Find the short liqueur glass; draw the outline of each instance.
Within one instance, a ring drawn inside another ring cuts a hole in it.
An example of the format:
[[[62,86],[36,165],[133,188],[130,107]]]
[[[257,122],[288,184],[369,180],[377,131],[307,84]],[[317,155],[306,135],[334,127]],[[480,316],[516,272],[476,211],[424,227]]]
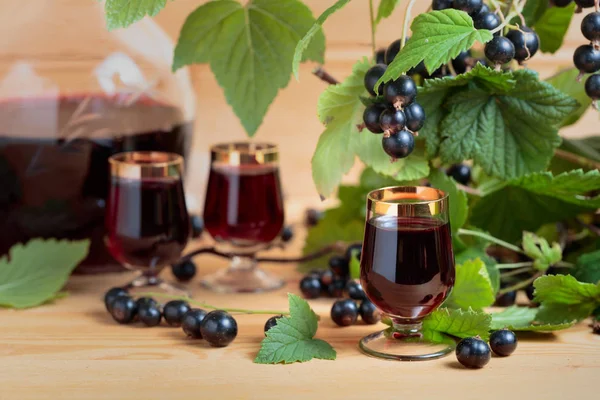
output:
[[[187,243],[190,232],[189,218],[186,206],[182,180],[183,172],[183,158],[175,153],[152,152],[128,152],[114,155],[109,160],[111,176],[106,215],[106,245],[112,256],[130,270],[140,271],[141,275],[129,284],[130,287],[159,286],[166,291],[175,293],[182,292],[178,288],[161,280],[158,275],[164,267],[175,263],[180,257]]]
[[[204,216],[205,228],[215,240],[217,249],[231,255],[230,267],[204,278],[202,284],[209,289],[220,292],[256,292],[274,290],[283,286],[283,281],[258,267],[255,256],[258,251],[266,249],[280,234],[284,224],[284,209],[279,175],[277,147],[271,144],[240,142],[214,145],[211,150],[211,166],[205,201]]]
[[[439,358],[454,350],[455,342],[450,337],[421,330],[423,319],[441,305],[450,293],[455,281],[455,265],[449,219],[448,196],[440,190],[426,187],[389,187],[370,192],[367,201],[367,215],[361,262],[361,283],[369,299],[385,314],[389,316],[393,324],[389,329],[371,334],[361,339],[359,345],[362,351],[371,356],[388,359],[406,361],[425,360]]]

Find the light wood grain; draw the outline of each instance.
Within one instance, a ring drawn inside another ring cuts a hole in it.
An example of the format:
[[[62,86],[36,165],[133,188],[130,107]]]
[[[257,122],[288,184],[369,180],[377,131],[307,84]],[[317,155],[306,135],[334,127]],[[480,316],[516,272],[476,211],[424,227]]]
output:
[[[238,315],[239,335],[229,347],[220,349],[208,347],[205,342],[186,339],[180,329],[163,327],[119,326],[106,313],[101,298],[106,289],[131,279],[130,273],[89,277],[73,277],[68,286],[71,295],[55,304],[24,311],[0,310],[0,399],[112,399],[367,399],[535,399],[596,398],[598,377],[600,372],[600,336],[593,335],[585,323],[556,334],[521,336],[517,352],[509,358],[493,358],[485,369],[474,371],[461,368],[453,355],[434,361],[407,363],[378,360],[362,355],[356,346],[359,338],[381,327],[360,324],[347,328],[337,328],[329,319],[330,299],[311,300],[311,306],[322,316],[317,336],[330,342],[339,353],[336,361],[316,361],[290,365],[257,365],[252,363],[263,337],[263,327],[268,315]],[[268,294],[226,296],[199,289],[198,278],[190,285],[195,298],[223,307],[242,307],[256,309],[287,309],[286,292],[296,292],[299,276],[292,266],[275,265],[267,268],[284,276],[288,284],[282,290]],[[208,256],[196,258],[201,275],[225,266],[225,261]],[[302,240],[298,239],[287,254],[295,253]],[[165,270],[164,276],[170,279],[170,273]]]

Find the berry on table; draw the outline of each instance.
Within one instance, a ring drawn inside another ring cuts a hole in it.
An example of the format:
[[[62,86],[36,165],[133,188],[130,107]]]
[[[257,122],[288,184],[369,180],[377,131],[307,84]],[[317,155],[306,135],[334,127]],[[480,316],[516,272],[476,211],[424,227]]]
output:
[[[587,95],[595,101],[600,100],[600,74],[594,74],[587,78],[585,85],[585,90]]]
[[[321,289],[323,290],[327,288],[333,281],[335,276],[332,270],[326,270],[322,271],[319,275],[319,279],[321,284]]]
[[[539,37],[533,30],[524,26],[517,30],[510,30],[506,36],[513,44],[515,48],[515,59],[520,63],[528,60],[536,54],[539,49],[540,42]]]
[[[574,0],[551,0],[552,3],[556,6],[562,8],[569,6],[573,1]]]
[[[479,13],[475,19],[474,24],[475,28],[480,29],[486,29],[491,31],[497,28],[501,25],[501,21],[500,17],[496,14],[491,12],[486,12],[482,13]],[[495,35],[499,35],[501,33],[496,31]]]
[[[362,319],[365,323],[370,325],[378,323],[381,319],[381,313],[371,301],[366,299],[361,302],[359,308],[359,312]]]
[[[150,327],[158,326],[160,323],[162,318],[162,314],[158,306],[150,303],[145,303],[139,306],[138,311],[138,315],[141,322],[147,326]]]
[[[581,26],[581,30],[583,34],[588,40],[593,41],[600,41],[600,12],[592,12],[587,15],[583,20]]]
[[[453,178],[457,182],[463,185],[468,185],[471,179],[471,169],[468,165],[464,164],[453,164],[447,171],[447,175]]]
[[[424,126],[426,117],[425,112],[422,106],[415,102],[404,108],[404,112],[406,119],[406,128],[412,132],[417,132]]]
[[[406,116],[402,110],[391,109],[387,109],[381,114],[380,121],[380,125],[383,130],[389,134],[395,133],[405,128],[406,124]]]
[[[203,338],[211,345],[215,347],[224,347],[228,345],[236,338],[238,332],[237,321],[228,313],[221,310],[216,310],[208,313],[201,322],[200,332]]]
[[[352,280],[349,280],[346,284],[346,290],[350,298],[356,300],[364,300],[366,299],[366,295],[360,283],[356,281]]]
[[[491,349],[495,354],[499,356],[504,357],[511,355],[515,350],[517,346],[518,341],[515,333],[507,329],[503,329],[493,332],[490,336],[490,345]]]
[[[163,308],[163,315],[166,322],[171,326],[177,327],[181,326],[183,319],[184,315],[191,309],[190,305],[186,302],[181,300],[172,300],[165,304]]]
[[[112,304],[117,297],[119,296],[128,295],[128,291],[124,289],[119,287],[115,287],[110,289],[106,292],[106,293],[104,297],[104,301],[107,312],[111,312],[112,306]]]
[[[517,293],[516,291],[512,291],[501,295],[497,296],[494,306],[501,307],[508,307],[514,305],[516,300]]]
[[[485,55],[490,61],[496,65],[506,64],[515,58],[515,47],[513,43],[507,38],[502,36],[496,36],[491,41],[486,44],[484,49]]]
[[[386,49],[384,48],[377,50],[374,56],[376,64],[386,64],[385,59]]]
[[[367,107],[366,108],[363,114],[363,122],[365,126],[370,132],[375,133],[382,133],[385,131],[381,128],[380,121],[381,114],[387,109],[383,106],[378,104],[374,104]]]
[[[478,13],[481,9],[483,5],[483,0],[454,0],[454,9],[464,11],[470,14],[474,14]]]
[[[115,321],[121,324],[127,324],[132,322],[137,314],[138,308],[136,302],[130,296],[126,295],[119,295],[113,300],[111,307],[111,315]]]
[[[202,217],[198,215],[194,215],[190,216],[190,223],[192,234],[192,238],[196,238],[200,237],[203,232],[204,228],[204,222]]]
[[[171,269],[173,274],[178,281],[185,282],[189,281],[195,277],[197,270],[195,263],[191,260],[185,260],[187,261],[180,262],[172,265]]]
[[[380,85],[375,92],[375,85],[384,74],[386,72],[387,66],[384,64],[377,64],[369,69],[366,73],[364,79],[364,83],[365,87],[369,93],[373,96],[383,95],[383,85]]]
[[[292,226],[289,225],[284,227],[280,236],[282,241],[282,242],[286,243],[290,241],[291,241],[294,235],[294,231],[292,227]]]
[[[329,259],[328,264],[330,269],[334,274],[343,278],[347,277],[349,274],[349,261],[347,258],[340,256],[333,256]]]
[[[321,293],[321,284],[319,278],[314,276],[305,276],[300,282],[300,289],[304,297],[308,299],[315,299],[319,297]]]
[[[449,9],[453,8],[453,0],[433,0],[432,5],[432,9],[435,10],[442,10]]]
[[[334,277],[333,281],[328,285],[327,290],[328,293],[330,297],[334,298],[338,298],[343,297],[345,288],[346,288],[346,283],[345,279],[338,277]]]
[[[581,73],[597,73],[600,69],[600,50],[595,49],[593,45],[582,45],[576,49],[574,54],[573,59],[575,66],[579,69]]]
[[[201,324],[207,314],[206,310],[198,309],[192,309],[183,316],[182,324],[182,328],[186,335],[192,338],[198,339],[202,339],[202,335],[200,331]]]
[[[415,143],[414,137],[412,133],[406,130],[401,130],[400,132],[394,133],[388,137],[384,137],[382,141],[382,145],[385,152],[393,159],[398,159],[405,158],[412,153],[414,149]]]
[[[330,314],[333,321],[339,326],[343,327],[352,325],[356,323],[358,316],[358,308],[356,304],[353,300],[346,299],[344,300],[339,300],[334,303]]]
[[[153,306],[157,307],[159,306],[158,302],[154,299],[149,297],[141,297],[136,300],[136,304],[138,308],[138,309],[145,306]]]
[[[477,337],[461,339],[456,348],[456,355],[459,362],[464,366],[470,368],[481,368],[489,362],[491,357],[491,352],[487,343]]]
[[[398,109],[410,105],[415,99],[417,95],[417,87],[414,81],[411,77],[402,74],[398,79],[388,82],[384,87],[384,94],[388,102]]]
[[[276,326],[278,320],[284,316],[282,315],[277,315],[279,316],[274,316],[268,319],[265,324],[264,328],[265,336],[268,330],[269,331],[272,327]]]

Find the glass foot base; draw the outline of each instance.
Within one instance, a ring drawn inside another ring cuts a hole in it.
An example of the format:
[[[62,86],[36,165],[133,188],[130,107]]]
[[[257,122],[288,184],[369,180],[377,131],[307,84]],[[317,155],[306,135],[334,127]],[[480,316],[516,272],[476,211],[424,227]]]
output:
[[[178,296],[191,297],[191,293],[178,285],[167,282],[156,276],[141,275],[123,287],[134,295],[137,292],[147,292],[159,290],[165,293]]]
[[[216,292],[225,293],[250,293],[271,291],[276,290],[284,286],[284,281],[270,273],[258,268],[242,269],[229,268],[224,270],[221,270],[204,278],[201,283],[203,287]]]
[[[362,352],[373,357],[391,360],[406,361],[420,361],[437,359],[445,356],[455,350],[456,346],[456,342],[452,338],[438,333],[434,338],[425,338],[419,333],[409,336],[400,335],[391,329],[387,329],[366,336],[361,339],[359,343],[359,347]]]

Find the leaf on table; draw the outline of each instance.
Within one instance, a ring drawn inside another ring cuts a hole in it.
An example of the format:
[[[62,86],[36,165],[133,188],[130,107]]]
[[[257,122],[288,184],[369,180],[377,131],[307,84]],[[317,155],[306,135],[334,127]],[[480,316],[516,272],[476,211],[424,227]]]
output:
[[[449,309],[444,307],[436,310],[424,319],[423,324],[423,330],[424,334],[431,332],[439,332],[444,333],[461,338],[465,338],[479,335],[484,340],[489,338],[490,323],[492,319],[490,315],[484,312],[471,309],[464,310],[458,309]]]
[[[314,358],[329,360],[336,360],[336,351],[326,342],[319,339],[314,339],[318,326],[318,317],[305,300],[293,294],[288,294],[290,316],[278,319],[276,325],[266,332],[266,337],[261,343],[261,349],[253,362],[261,364],[276,364],[281,363],[285,364],[310,361]]]
[[[592,303],[596,302],[600,303],[600,285],[580,282],[574,277],[570,275],[546,275],[535,280],[534,285],[535,291],[534,293],[536,302],[544,304],[549,303],[554,303],[570,305],[585,303]]]
[[[403,0],[381,0],[378,9],[376,19],[376,24],[379,24],[382,20],[390,17],[396,8],[401,2]]]
[[[562,122],[561,127],[569,126],[577,122],[589,108],[592,103],[592,99],[585,93],[585,77],[578,81],[577,78],[580,72],[575,68],[569,68],[571,69],[564,70],[545,80],[557,89],[575,99],[579,104],[578,108],[574,111],[568,114]]]
[[[574,322],[554,324],[545,322],[541,322],[536,319],[537,317],[538,310],[534,308],[514,306],[510,306],[501,312],[492,313],[491,330],[497,330],[506,328],[515,331],[523,331],[548,332],[566,329],[572,326]]]
[[[466,193],[458,188],[455,181],[440,170],[436,169],[431,172],[428,179],[432,186],[443,191],[449,195],[449,204],[450,222],[453,234],[454,233],[465,224],[468,216],[468,201]]]
[[[209,63],[218,83],[224,90],[226,99],[250,136],[254,135],[260,125],[270,105],[280,90],[288,85],[291,77],[294,47],[315,22],[310,9],[299,0],[253,0],[244,6],[237,1],[231,0],[212,1],[200,6],[188,16],[181,31],[174,55],[173,70],[195,63]],[[322,32],[318,32],[306,50],[306,59],[323,62],[325,42]]]
[[[559,243],[553,243],[551,247],[547,240],[530,232],[523,232],[522,246],[525,254],[533,260],[533,267],[540,271],[546,271],[551,266],[561,261],[562,261],[562,249]]]
[[[107,21],[107,26],[110,31],[118,28],[124,28],[140,20],[146,16],[155,16],[166,6],[167,0],[106,0],[105,6],[105,10]]]
[[[495,296],[499,290],[500,286],[500,272],[497,266],[496,260],[487,254],[484,248],[470,246],[456,255],[455,260],[456,264],[462,264],[468,261],[473,261],[479,258],[484,262],[490,279]]]
[[[486,266],[481,259],[475,259],[456,266],[456,278],[453,290],[450,295],[444,303],[444,307],[466,309],[472,308],[478,310],[492,305],[495,300],[495,293]]]
[[[475,204],[471,210],[470,222],[497,237],[513,243],[519,239],[523,231],[535,231],[545,224],[556,222],[575,216],[583,212],[594,210],[600,207],[600,196],[592,197],[586,197],[586,193],[592,191],[600,189],[600,171],[594,170],[585,173],[581,170],[574,170],[555,176],[548,172],[533,173],[526,176],[508,181],[496,186]],[[518,218],[514,218],[515,210],[518,210]]]
[[[74,269],[87,255],[89,247],[89,240],[77,241],[58,241],[54,239],[44,240],[35,238],[24,245],[20,244],[14,245],[10,250],[8,256],[0,257],[0,307],[25,308],[35,307],[53,299],[63,297],[59,292],[63,287]]]
[[[575,322],[582,321],[591,315],[594,310],[593,304],[589,303],[582,303],[567,305],[569,304],[549,303],[547,304],[542,304],[538,309],[536,316],[536,320],[544,321],[545,324],[561,325],[562,324],[572,324]]]
[[[577,261],[576,267],[572,270],[571,275],[576,278],[580,282],[598,284],[600,281],[600,250],[590,253],[584,254],[579,257]]]
[[[417,66],[422,60],[428,71],[432,72],[442,65],[457,57],[461,52],[471,48],[476,42],[485,43],[493,38],[489,30],[476,30],[472,19],[466,12],[449,9],[441,11],[433,11],[419,15],[413,21],[411,27],[412,34],[411,38],[401,50],[394,60],[388,67],[383,77],[379,81],[377,85],[396,79],[411,68]]]
[[[575,4],[573,3],[566,7],[549,7],[539,19],[535,25],[535,30],[540,39],[540,50],[545,53],[554,53],[561,48],[575,11]]]

